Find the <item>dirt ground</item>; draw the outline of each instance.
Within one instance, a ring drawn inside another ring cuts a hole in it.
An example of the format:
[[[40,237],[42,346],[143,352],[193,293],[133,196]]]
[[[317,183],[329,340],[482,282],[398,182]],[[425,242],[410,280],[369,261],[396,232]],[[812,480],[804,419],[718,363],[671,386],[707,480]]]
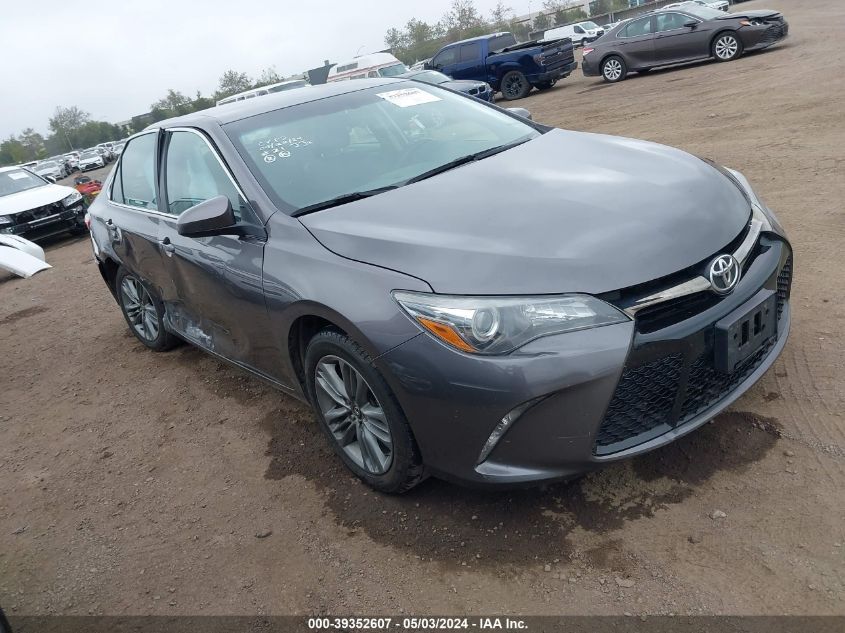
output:
[[[152,354],[133,339],[96,270],[87,238],[61,240],[47,247],[52,269],[27,280],[5,277],[0,282],[0,602],[12,614],[347,614],[351,613],[550,614],[845,614],[845,305],[843,256],[845,180],[845,4],[839,0],[754,0],[746,8],[781,8],[791,23],[792,35],[784,44],[729,64],[704,63],[653,73],[612,86],[578,75],[521,102],[540,121],[568,128],[630,136],[667,143],[742,170],[779,215],[794,243],[796,266],[791,339],[773,369],[727,413],[674,445],[568,485],[508,493],[478,492],[431,480],[401,499],[374,494],[347,474],[330,452],[305,406],[185,345],[168,354]]]

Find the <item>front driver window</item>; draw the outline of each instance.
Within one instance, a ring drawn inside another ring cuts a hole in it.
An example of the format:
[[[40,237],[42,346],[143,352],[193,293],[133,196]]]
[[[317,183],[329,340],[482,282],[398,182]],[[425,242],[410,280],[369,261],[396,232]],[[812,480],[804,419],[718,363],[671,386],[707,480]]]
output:
[[[223,194],[230,200],[235,216],[239,221],[248,211],[248,205],[240,195],[233,182],[218,160],[215,153],[204,139],[198,133],[180,131],[172,132],[168,144],[166,162],[166,185],[168,208],[169,213],[177,216],[199,203]]]
[[[660,32],[685,28],[684,25],[693,19],[678,13],[660,13],[656,15],[657,25],[657,31]]]

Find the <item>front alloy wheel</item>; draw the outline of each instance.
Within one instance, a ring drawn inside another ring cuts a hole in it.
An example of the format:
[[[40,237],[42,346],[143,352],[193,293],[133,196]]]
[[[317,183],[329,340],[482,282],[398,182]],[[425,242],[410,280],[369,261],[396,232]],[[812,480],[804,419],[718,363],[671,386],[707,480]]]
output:
[[[315,375],[317,402],[323,417],[333,437],[350,460],[370,474],[377,475],[385,473],[390,467],[393,456],[393,440],[385,412],[365,379],[351,364],[336,356],[329,355],[322,358],[317,365]]]
[[[333,449],[352,472],[370,486],[382,492],[393,493],[404,493],[425,478],[425,471],[419,451],[407,420],[392,391],[370,356],[363,348],[345,334],[328,327],[314,336],[307,345],[304,360],[305,390],[315,409],[320,427],[331,443]]]
[[[732,33],[726,33],[719,36],[713,44],[713,53],[718,61],[730,61],[738,57],[741,52],[741,45],[736,35]]]

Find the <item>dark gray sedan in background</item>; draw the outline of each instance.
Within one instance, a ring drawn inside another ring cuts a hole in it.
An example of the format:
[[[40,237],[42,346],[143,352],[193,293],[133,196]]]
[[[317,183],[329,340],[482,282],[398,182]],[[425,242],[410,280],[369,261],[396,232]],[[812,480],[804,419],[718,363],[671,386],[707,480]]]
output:
[[[410,71],[399,76],[401,77],[434,85],[439,85],[489,102],[493,102],[493,91],[490,85],[483,81],[467,80],[455,80],[441,72],[433,70],[421,70],[417,71]]]
[[[381,491],[404,492],[430,474],[472,484],[509,485],[568,478],[666,444],[710,420],[759,379],[783,349],[790,325],[791,248],[781,227],[741,174],[672,148],[636,140],[553,129],[444,89],[406,80],[374,79],[330,84],[227,105],[158,123],[130,139],[90,213],[93,248],[99,268],[135,336],[147,347],[163,351],[182,339],[253,373],[314,406],[318,422],[341,459],[360,478]]]
[[[730,13],[688,2],[683,7],[670,10],[659,10],[622,23],[607,33],[593,44],[583,49],[582,69],[585,76],[602,76],[607,82],[617,82],[626,78],[629,71],[646,72],[655,67],[711,58],[721,62],[734,60],[744,52],[763,49],[787,37],[789,26],[781,13],[768,10],[738,11]]]

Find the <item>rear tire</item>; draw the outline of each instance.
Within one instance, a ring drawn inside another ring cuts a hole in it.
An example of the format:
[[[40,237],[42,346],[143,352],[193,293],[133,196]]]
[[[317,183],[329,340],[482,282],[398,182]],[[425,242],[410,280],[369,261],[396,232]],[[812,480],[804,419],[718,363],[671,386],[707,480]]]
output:
[[[164,322],[164,310],[163,305],[153,291],[138,277],[120,266],[115,278],[115,296],[130,330],[137,339],[149,348],[155,351],[167,351],[178,344],[179,339],[165,329]]]
[[[736,33],[732,31],[720,32],[714,39],[711,49],[711,54],[717,61],[722,62],[732,61],[738,58],[743,53],[743,46],[741,41]]]
[[[508,71],[502,78],[500,86],[503,97],[507,100],[512,100],[524,98],[531,91],[531,86],[522,72],[518,71]]]
[[[419,451],[406,418],[390,388],[366,351],[346,335],[333,329],[325,329],[314,336],[308,344],[304,360],[306,389],[320,426],[338,456],[354,474],[371,487],[382,492],[396,494],[405,492],[421,482],[426,476]]]
[[[627,67],[625,61],[620,56],[613,55],[602,61],[601,68],[601,72],[605,81],[609,83],[615,83],[624,80],[627,75]]]

